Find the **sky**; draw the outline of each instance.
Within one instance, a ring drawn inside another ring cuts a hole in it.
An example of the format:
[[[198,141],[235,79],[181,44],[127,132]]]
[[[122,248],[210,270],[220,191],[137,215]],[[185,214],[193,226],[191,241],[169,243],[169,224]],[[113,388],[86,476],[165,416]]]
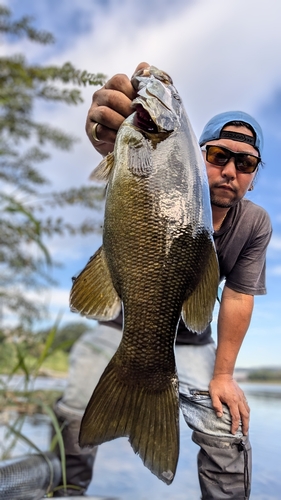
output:
[[[210,118],[219,112],[238,109],[252,114],[259,122],[264,132],[265,144],[263,159],[265,166],[261,169],[255,189],[247,197],[267,210],[273,224],[273,235],[267,254],[267,296],[256,297],[252,321],[237,361],[237,367],[281,366],[281,337],[280,333],[281,315],[281,175],[278,155],[281,138],[281,68],[279,52],[281,45],[281,3],[274,0],[185,0],[93,0],[59,0],[41,0],[37,2],[30,0],[2,0],[13,12],[16,17],[27,15],[33,16],[35,26],[52,32],[57,42],[46,47],[25,41],[13,42],[0,39],[0,54],[24,53],[29,62],[60,65],[69,60],[78,68],[106,74],[108,78],[117,73],[124,73],[131,77],[138,62],[146,61],[164,70],[171,75],[178,90],[197,136]],[[94,88],[84,88],[83,93],[84,103],[77,107],[39,105],[35,111],[40,114],[40,121],[52,123],[80,139],[71,153],[50,150],[51,157],[43,166],[45,174],[51,179],[53,188],[58,190],[89,183],[89,175],[101,159],[87,138],[83,128]],[[49,244],[53,258],[64,263],[64,267],[53,271],[53,275],[58,281],[58,286],[50,290],[44,298],[50,305],[53,320],[61,312],[64,321],[80,321],[80,317],[69,312],[68,301],[71,279],[85,264],[101,243],[100,235],[84,238],[52,239]],[[73,220],[80,220],[86,215],[80,210],[69,210],[66,215]]]

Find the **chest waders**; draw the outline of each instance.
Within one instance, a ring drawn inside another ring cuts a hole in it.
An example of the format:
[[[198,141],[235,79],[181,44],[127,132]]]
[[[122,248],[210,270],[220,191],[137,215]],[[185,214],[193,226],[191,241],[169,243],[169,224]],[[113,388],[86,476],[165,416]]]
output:
[[[244,436],[243,438],[235,437],[231,438],[227,437],[224,438],[220,437],[207,435],[194,430],[192,437],[193,441],[201,448],[198,454],[198,473],[200,485],[202,493],[202,500],[248,500],[250,496],[251,472],[252,458],[251,447],[248,437]]]

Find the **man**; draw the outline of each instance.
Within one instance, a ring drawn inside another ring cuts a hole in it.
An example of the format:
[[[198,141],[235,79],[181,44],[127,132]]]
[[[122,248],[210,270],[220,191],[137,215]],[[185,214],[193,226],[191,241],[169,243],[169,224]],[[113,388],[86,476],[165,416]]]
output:
[[[206,165],[210,189],[214,231],[214,239],[218,255],[221,280],[225,280],[218,317],[217,338],[217,349],[212,339],[210,326],[200,335],[189,332],[181,321],[179,325],[176,344],[176,360],[180,384],[180,400],[182,412],[187,423],[193,430],[192,440],[199,445],[198,464],[199,480],[203,499],[248,499],[250,493],[251,449],[248,437],[249,418],[250,410],[244,394],[233,378],[236,359],[251,319],[255,295],[265,294],[265,253],[271,234],[271,226],[268,216],[264,210],[243,197],[251,190],[260,164],[263,141],[262,130],[257,122],[246,113],[234,111],[217,115],[206,124],[199,141]],[[90,481],[95,452],[79,451],[77,440],[80,420],[85,406],[98,379],[100,366],[88,385],[87,401],[81,401],[87,391],[77,379],[78,371],[89,379],[96,359],[104,367],[120,342],[122,318],[118,318],[115,323],[101,324],[97,327],[94,337],[88,334],[73,351],[74,360],[73,371],[67,391],[56,406],[56,412],[63,420],[68,419],[70,425],[65,428],[65,441],[67,445],[68,481],[85,489]],[[94,94],[86,125],[86,131],[95,148],[103,155],[112,152],[117,131],[123,120],[132,112],[131,102],[136,95],[130,81],[125,75],[116,75]],[[140,116],[142,129],[148,127],[146,116]],[[89,364],[89,372],[80,367],[83,353],[83,363]],[[140,63],[138,70],[147,67],[147,63]],[[103,362],[97,352],[103,352]],[[91,351],[90,344],[97,350]]]

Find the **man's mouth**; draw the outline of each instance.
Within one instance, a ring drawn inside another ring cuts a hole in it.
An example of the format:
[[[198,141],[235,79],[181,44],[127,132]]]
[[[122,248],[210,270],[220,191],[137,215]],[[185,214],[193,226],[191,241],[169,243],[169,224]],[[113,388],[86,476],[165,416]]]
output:
[[[230,191],[235,193],[237,191],[234,188],[227,184],[220,184],[222,185],[217,185],[213,187],[224,190]]]

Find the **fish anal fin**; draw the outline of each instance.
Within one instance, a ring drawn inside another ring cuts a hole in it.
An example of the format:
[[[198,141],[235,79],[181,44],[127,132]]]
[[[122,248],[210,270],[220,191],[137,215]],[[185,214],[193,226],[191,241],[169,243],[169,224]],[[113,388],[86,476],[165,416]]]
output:
[[[182,308],[182,317],[184,322],[189,329],[195,332],[199,333],[203,331],[211,320],[217,294],[219,282],[219,272],[217,256],[214,246],[212,244],[208,262],[201,280],[193,292],[184,302]]]
[[[108,181],[110,175],[114,165],[114,153],[109,153],[99,164],[93,171],[90,175],[90,180],[99,181]]]
[[[80,430],[79,443],[81,447],[88,446],[92,447],[120,437],[129,437],[129,441],[135,453],[139,455],[146,467],[166,484],[170,484],[174,479],[179,455],[179,410],[178,391],[176,386],[170,383],[162,391],[152,391],[138,385],[132,387],[118,377],[118,365],[113,357],[103,374],[88,404],[83,417]]]
[[[83,271],[75,278],[70,294],[70,308],[72,312],[77,312],[84,316],[98,320],[108,321],[117,317],[121,309],[121,301],[113,285],[112,281],[102,246],[90,259]]]

